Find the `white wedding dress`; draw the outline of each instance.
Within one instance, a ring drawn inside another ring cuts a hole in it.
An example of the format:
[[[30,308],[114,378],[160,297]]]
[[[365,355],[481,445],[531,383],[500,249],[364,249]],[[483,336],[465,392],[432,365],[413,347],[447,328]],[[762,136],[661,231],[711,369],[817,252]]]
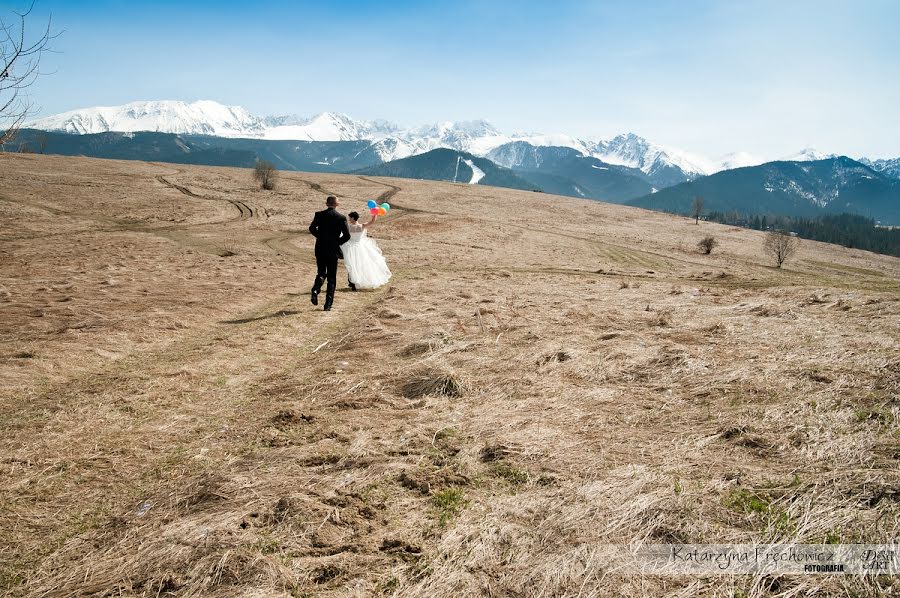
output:
[[[360,224],[349,224],[351,239],[341,247],[343,253],[345,265],[348,272],[350,281],[359,289],[374,289],[387,283],[392,275],[380,249],[375,241],[367,236],[365,228]]]

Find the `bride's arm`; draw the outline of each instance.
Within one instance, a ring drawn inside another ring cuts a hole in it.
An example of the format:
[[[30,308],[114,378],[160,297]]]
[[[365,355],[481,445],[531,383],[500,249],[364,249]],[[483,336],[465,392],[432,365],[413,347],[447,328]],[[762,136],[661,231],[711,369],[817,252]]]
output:
[[[362,224],[363,228],[366,229],[371,225],[374,223],[378,216],[373,214],[370,219],[367,223]]]

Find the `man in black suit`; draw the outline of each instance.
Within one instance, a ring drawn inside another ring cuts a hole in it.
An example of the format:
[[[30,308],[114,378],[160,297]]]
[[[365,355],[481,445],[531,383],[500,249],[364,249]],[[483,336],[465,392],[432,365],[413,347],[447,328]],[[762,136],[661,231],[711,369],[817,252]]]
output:
[[[318,295],[321,289],[323,281],[327,281],[324,311],[331,311],[336,285],[336,273],[338,260],[341,254],[340,246],[350,240],[346,217],[335,210],[340,204],[335,196],[329,196],[326,201],[327,208],[322,211],[316,212],[313,220],[309,227],[310,233],[316,237],[315,254],[317,265],[317,274],[311,293],[311,301],[313,305],[318,305]]]

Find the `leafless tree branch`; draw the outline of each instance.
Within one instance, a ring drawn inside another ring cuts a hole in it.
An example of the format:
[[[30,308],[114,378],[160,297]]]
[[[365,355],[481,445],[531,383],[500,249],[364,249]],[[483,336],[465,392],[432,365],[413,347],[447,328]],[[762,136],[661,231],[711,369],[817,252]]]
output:
[[[28,34],[28,19],[34,8],[33,1],[25,12],[13,12],[14,16],[11,23],[0,18],[0,146],[10,142],[14,137],[32,111],[33,106],[25,92],[36,80],[39,75],[39,64],[42,53],[50,51],[50,43],[62,33],[52,33],[52,16],[48,18],[46,26],[40,35],[32,39]]]

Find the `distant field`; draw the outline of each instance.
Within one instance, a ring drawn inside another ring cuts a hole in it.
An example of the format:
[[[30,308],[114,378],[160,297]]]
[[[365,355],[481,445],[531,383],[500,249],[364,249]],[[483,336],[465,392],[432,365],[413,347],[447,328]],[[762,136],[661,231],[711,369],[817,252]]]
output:
[[[900,591],[893,577],[638,577],[606,571],[594,547],[628,543],[890,542],[900,531],[900,259],[808,241],[780,271],[762,254],[763,233],[619,206],[499,188],[330,174],[282,173],[275,192],[257,191],[248,170],[4,153],[0,158],[0,590],[11,596],[604,596],[726,596],[885,595]],[[363,210],[367,198],[380,198],[395,206],[372,230],[395,275],[388,287],[371,292],[338,291],[334,311],[326,314],[308,303],[314,263],[307,225],[329,192],[342,198],[341,211]],[[721,243],[710,256],[697,253],[696,243],[711,234]]]

